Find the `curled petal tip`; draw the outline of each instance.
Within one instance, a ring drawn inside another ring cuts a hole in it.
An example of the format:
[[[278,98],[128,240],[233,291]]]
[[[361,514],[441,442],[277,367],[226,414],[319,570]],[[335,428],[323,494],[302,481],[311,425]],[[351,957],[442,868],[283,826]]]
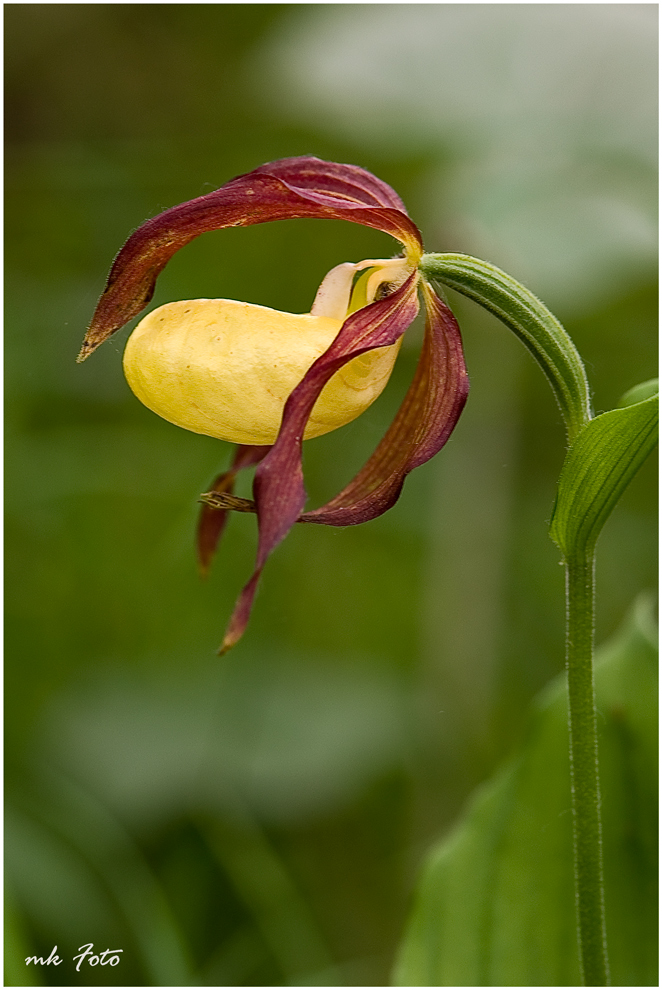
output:
[[[85,340],[84,341],[76,359],[76,363],[81,363],[85,361],[90,355],[93,351],[97,345],[93,345]]]
[[[126,318],[120,317],[114,321],[104,312],[105,306],[106,294],[104,293],[99,301],[95,313],[86,333],[76,363],[82,363],[88,357],[118,329],[135,314],[129,314]]]

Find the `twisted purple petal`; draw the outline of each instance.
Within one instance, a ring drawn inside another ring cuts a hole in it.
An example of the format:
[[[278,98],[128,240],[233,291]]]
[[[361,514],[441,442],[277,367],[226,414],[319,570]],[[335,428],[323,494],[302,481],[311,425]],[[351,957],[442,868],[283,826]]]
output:
[[[434,456],[446,443],[458,420],[467,398],[469,383],[463,353],[460,329],[451,311],[426,282],[422,282],[427,310],[425,336],[414,379],[396,416],[380,444],[364,466],[346,488],[324,506],[302,515],[300,521],[346,526],[366,522],[388,510],[397,501],[407,474]]]

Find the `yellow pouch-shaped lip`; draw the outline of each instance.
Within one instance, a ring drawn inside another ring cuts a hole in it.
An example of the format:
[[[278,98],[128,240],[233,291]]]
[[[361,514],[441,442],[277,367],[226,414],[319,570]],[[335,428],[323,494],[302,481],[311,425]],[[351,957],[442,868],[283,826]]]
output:
[[[200,299],[167,303],[144,318],[129,337],[124,354],[124,371],[131,390],[146,406],[166,420],[191,431],[242,444],[273,445],[278,434],[285,402],[312,364],[330,345],[343,324],[341,318],[309,314],[288,314],[257,305],[222,299]],[[305,440],[326,433],[354,420],[378,397],[388,381],[401,342],[354,358],[331,378],[319,396],[305,430]]]

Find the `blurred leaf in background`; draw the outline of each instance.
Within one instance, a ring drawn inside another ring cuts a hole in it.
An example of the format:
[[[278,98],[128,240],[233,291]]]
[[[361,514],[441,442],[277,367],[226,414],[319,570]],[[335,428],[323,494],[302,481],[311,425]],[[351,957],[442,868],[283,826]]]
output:
[[[387,984],[420,855],[524,731],[526,703],[563,663],[562,573],[546,531],[564,451],[561,420],[539,371],[499,324],[456,298],[473,388],[466,412],[444,454],[410,477],[398,506],[380,520],[356,529],[297,528],[270,561],[248,637],[222,662],[213,653],[254,554],[254,519],[235,517],[210,582],[198,583],[193,548],[197,496],[230,458],[230,446],[179,430],[142,408],[123,381],[119,337],[79,367],[74,359],[111,262],[128,233],[148,217],[274,158],[307,153],[366,166],[399,190],[431,250],[465,250],[505,267],[554,307],[587,360],[597,410],[610,408],[628,387],[651,376],[656,362],[655,176],[656,10],[653,5],[19,5],[6,6],[6,672],[8,962],[29,984]],[[308,311],[321,277],[337,262],[391,254],[391,240],[367,228],[327,221],[291,221],[206,235],[178,254],[160,278],[153,305],[180,298],[226,296],[296,312]],[[610,521],[599,546],[599,636],[614,632],[637,593],[655,582],[655,471],[646,465]],[[333,495],[378,443],[414,371],[416,329],[385,395],[361,420],[306,445],[306,476],[312,505]],[[59,950],[68,960],[88,941],[124,946],[119,968],[25,970],[24,955]]]
[[[570,778],[567,745],[568,704],[565,676],[558,677],[537,700],[525,747],[474,799],[463,821],[429,856],[396,972],[396,984],[407,986],[575,986],[581,983],[576,935]],[[606,909],[612,986],[656,986],[658,981],[657,814],[658,799],[657,636],[652,600],[641,597],[623,629],[596,655],[596,700],[599,714]]]

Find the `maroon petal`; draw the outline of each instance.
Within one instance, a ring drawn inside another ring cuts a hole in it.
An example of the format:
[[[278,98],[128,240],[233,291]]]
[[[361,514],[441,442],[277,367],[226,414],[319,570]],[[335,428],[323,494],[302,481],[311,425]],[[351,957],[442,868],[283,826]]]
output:
[[[316,401],[328,380],[344,365],[357,356],[370,350],[395,343],[413,321],[418,311],[417,288],[418,276],[415,271],[401,287],[385,299],[363,308],[348,318],[330,347],[311,367],[302,381],[292,393],[285,406],[280,432],[274,445],[257,469],[254,482],[254,494],[258,513],[259,535],[256,569],[239,597],[220,651],[224,652],[234,645],[242,635],[248,621],[259,577],[268,557],[299,517],[306,499],[301,462],[301,448],[304,429]]]
[[[279,160],[257,168],[254,173],[268,173],[302,190],[323,195],[337,196],[367,205],[393,208],[407,215],[406,207],[395,191],[385,182],[359,166],[324,161],[310,156],[301,156]]]
[[[214,229],[301,217],[341,219],[376,228],[397,238],[415,253],[422,251],[421,237],[399,198],[389,186],[360,167],[327,162],[311,157],[299,157],[273,162],[232,180],[213,192],[170,209],[146,222],[129,238],[115,260],[78,357],[81,362],[98,346],[144,308],[153,295],[156,278],[176,251],[201,234]]]
[[[228,509],[216,509],[204,502],[199,515],[196,538],[197,557],[201,576],[206,578],[219,541],[227,524]],[[271,446],[262,446],[237,445],[231,468],[216,477],[210,489],[211,492],[229,494],[233,492],[235,479],[239,471],[257,463],[265,457]]]
[[[426,282],[422,282],[427,312],[425,336],[414,379],[394,420],[380,444],[363,468],[344,490],[322,507],[302,515],[299,520],[337,526],[358,524],[377,517],[390,508],[398,498],[407,474],[434,456],[445,444],[456,424],[467,398],[469,383],[464,360],[459,327],[451,311]]]

